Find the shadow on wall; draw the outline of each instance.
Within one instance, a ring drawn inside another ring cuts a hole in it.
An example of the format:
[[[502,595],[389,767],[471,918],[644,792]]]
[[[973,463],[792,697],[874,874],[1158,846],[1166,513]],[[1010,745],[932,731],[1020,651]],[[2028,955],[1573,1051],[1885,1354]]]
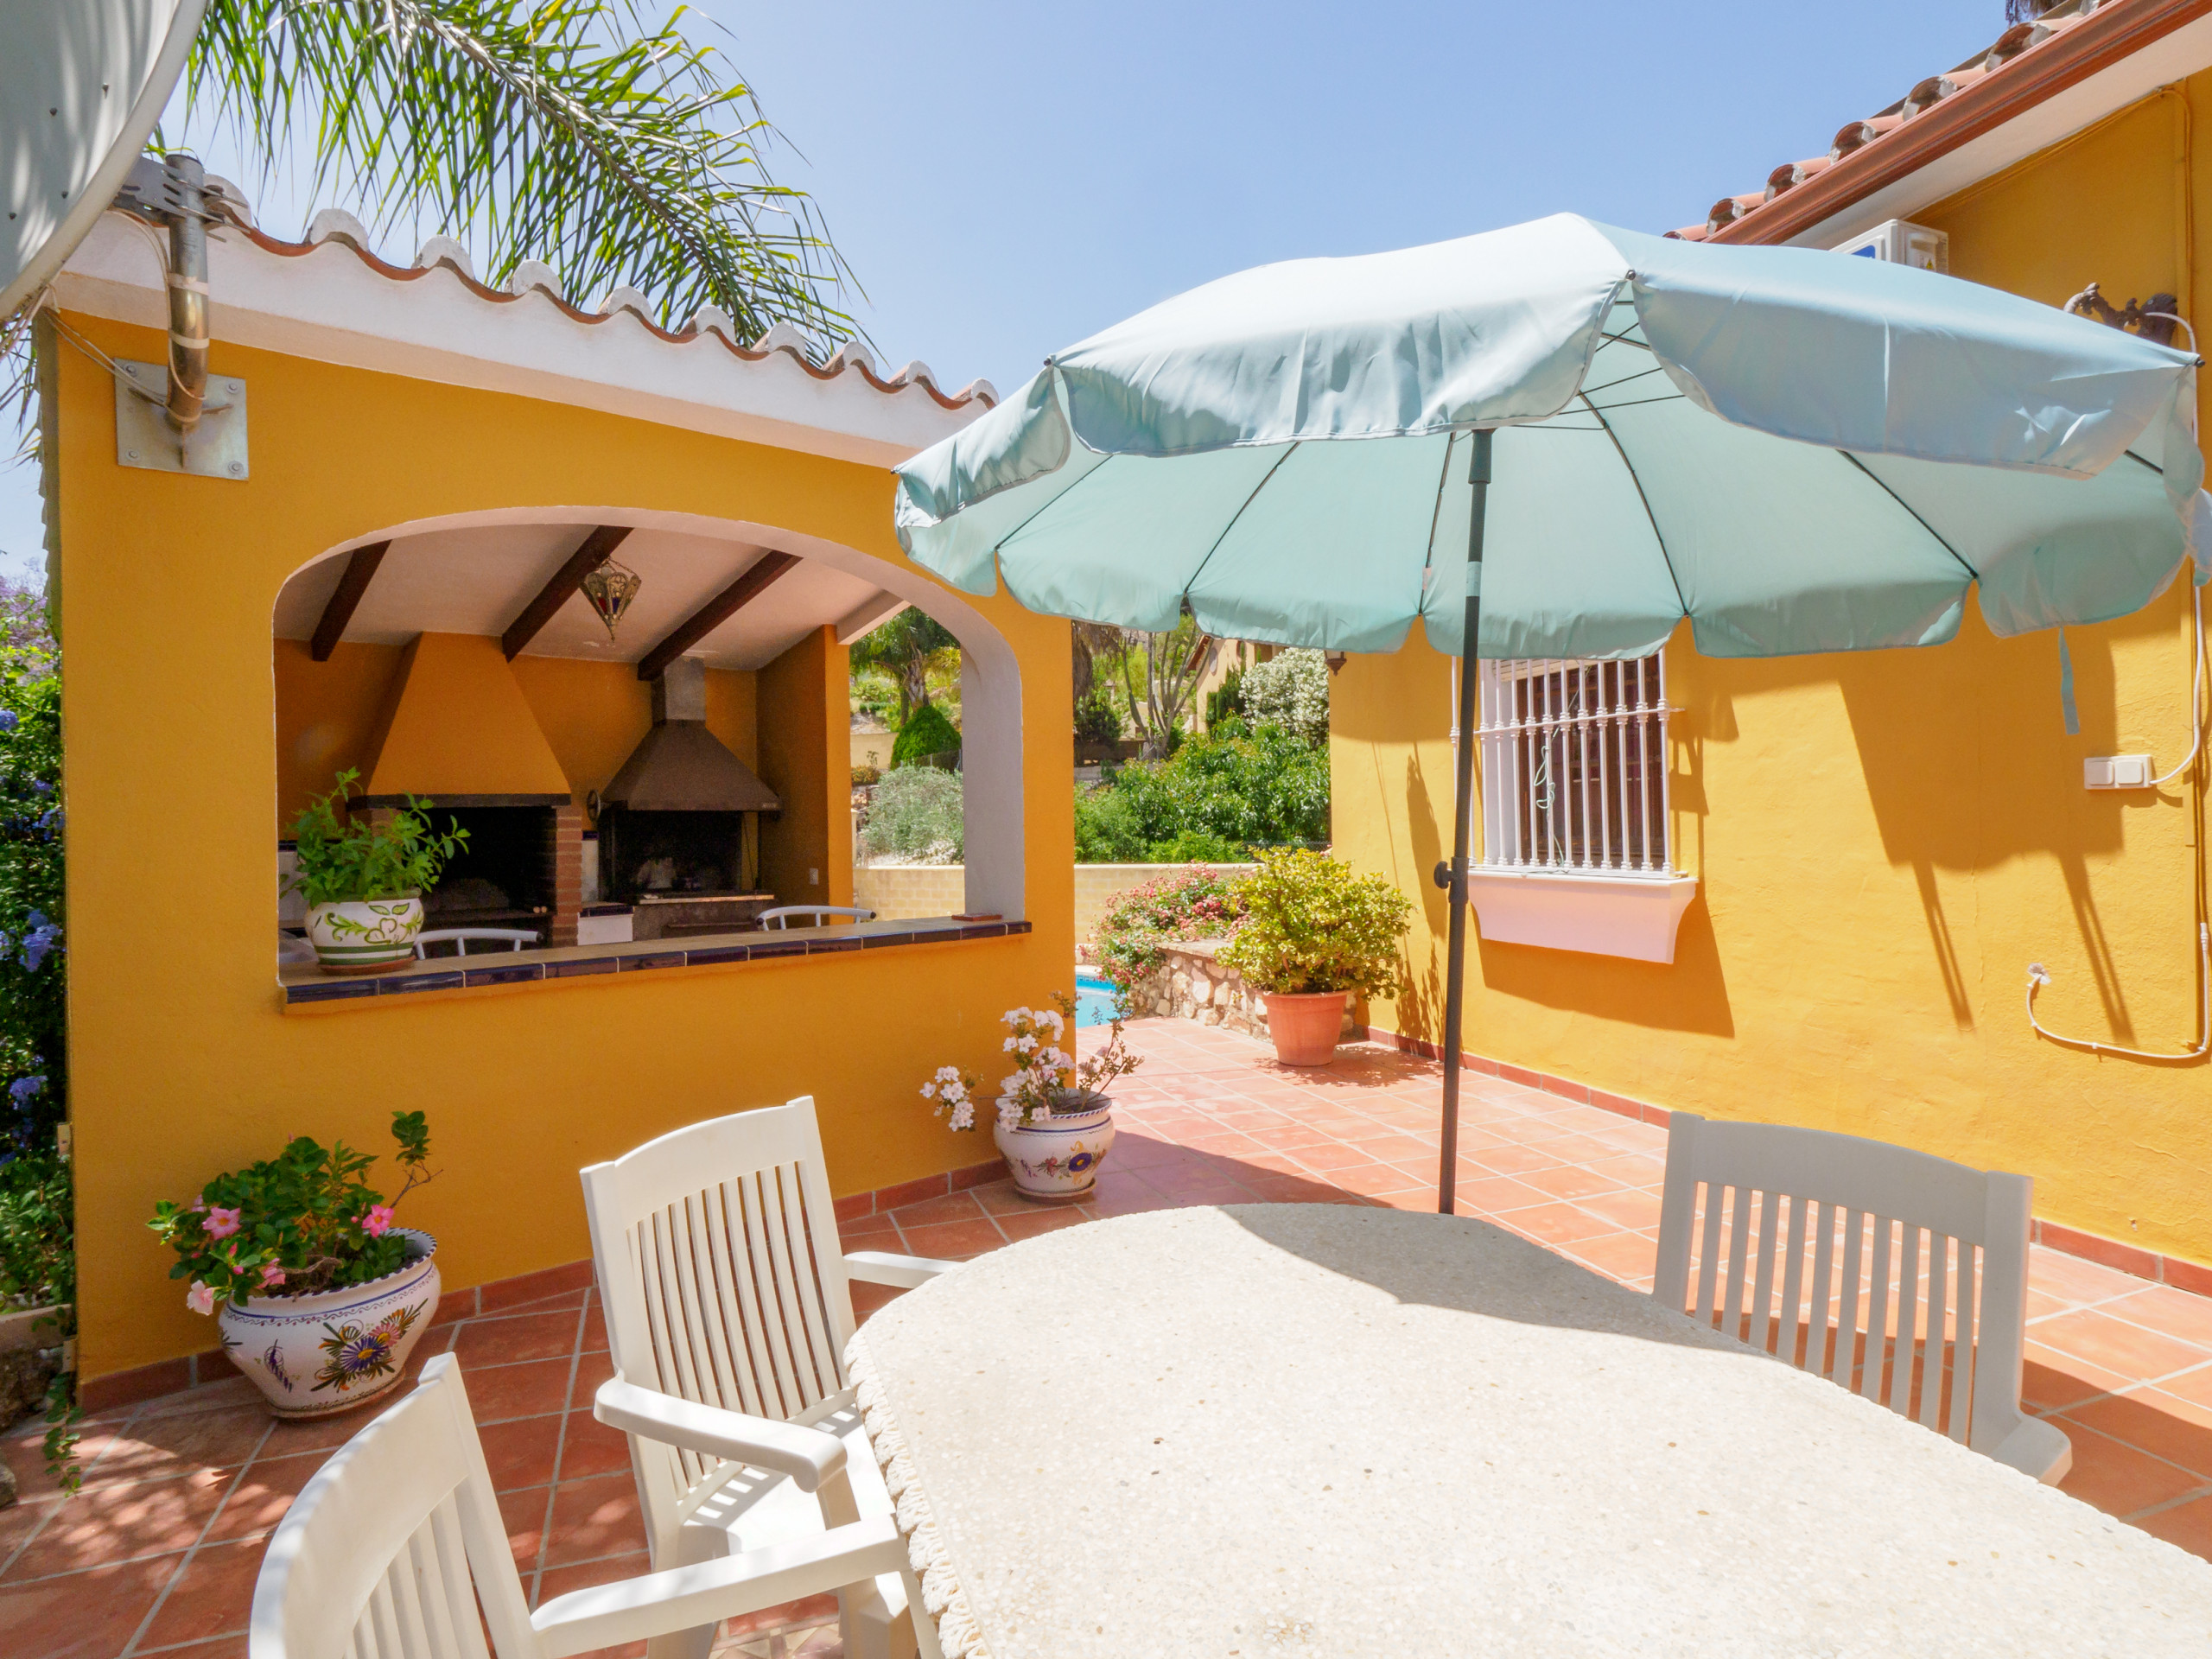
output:
[[[1674,964],[1648,963],[1478,939],[1470,918],[1471,977],[1491,992],[1629,1026],[1730,1037],[1735,1033],[1723,968],[1702,890],[1681,919]],[[1404,988],[1396,1006],[1401,1034],[1441,1042],[1450,906],[1446,893],[1425,879],[1417,895],[1432,942],[1418,961],[1409,950],[1401,965]],[[1441,836],[1452,820],[1453,784],[1449,776],[1433,791],[1417,751],[1406,760],[1405,801],[1416,870],[1429,871],[1450,853]],[[1701,836],[1703,801],[1692,760],[1689,788],[1679,772],[1675,783],[1676,807],[1695,813]],[[1489,1052],[1478,1014],[1470,1020],[1465,1042],[1470,1052]],[[1675,744],[1678,752],[1694,748],[1694,742]]]

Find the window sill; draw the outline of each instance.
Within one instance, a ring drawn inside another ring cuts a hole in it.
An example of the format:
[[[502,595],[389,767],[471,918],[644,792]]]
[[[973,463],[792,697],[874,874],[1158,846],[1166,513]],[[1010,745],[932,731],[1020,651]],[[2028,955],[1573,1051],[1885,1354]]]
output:
[[[287,965],[278,972],[285,1007],[385,1001],[402,995],[461,991],[658,969],[687,969],[1028,934],[1032,925],[1027,921],[972,923],[933,919],[863,923],[856,925],[708,936],[672,944],[652,941],[500,953],[423,961],[379,975],[354,977],[326,976],[312,964]]]
[[[1672,964],[1679,922],[1697,889],[1696,878],[1681,875],[1633,876],[1580,872],[1522,872],[1478,868],[1470,873],[1470,893],[1483,939]]]

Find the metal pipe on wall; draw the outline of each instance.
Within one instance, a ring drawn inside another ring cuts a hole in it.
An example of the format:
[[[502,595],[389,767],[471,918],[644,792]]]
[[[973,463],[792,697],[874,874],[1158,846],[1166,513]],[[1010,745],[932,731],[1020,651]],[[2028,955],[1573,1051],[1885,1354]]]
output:
[[[209,339],[209,299],[204,172],[199,160],[188,155],[172,153],[163,160],[174,208],[168,219],[169,257],[167,275],[168,319],[167,418],[181,435],[188,435],[200,423],[205,404]]]

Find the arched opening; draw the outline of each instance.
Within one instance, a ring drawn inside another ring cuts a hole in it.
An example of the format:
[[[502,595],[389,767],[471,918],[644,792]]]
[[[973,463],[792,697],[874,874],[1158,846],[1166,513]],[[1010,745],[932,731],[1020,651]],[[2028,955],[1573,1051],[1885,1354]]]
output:
[[[302,566],[286,581],[272,607],[279,847],[299,810],[350,770],[355,809],[388,811],[405,795],[437,802],[439,827],[457,817],[470,831],[470,853],[441,880],[428,925],[534,932],[526,948],[556,949],[634,938],[692,937],[748,927],[765,907],[853,902],[845,647],[909,604],[927,612],[960,643],[963,720],[964,910],[1025,918],[1020,677],[1012,646],[972,606],[908,567],[782,527],[684,514],[567,507],[483,512],[398,524],[351,540]],[[610,630],[582,580],[608,560],[636,575],[636,588]],[[305,907],[296,895],[280,909],[280,955],[303,960]]]

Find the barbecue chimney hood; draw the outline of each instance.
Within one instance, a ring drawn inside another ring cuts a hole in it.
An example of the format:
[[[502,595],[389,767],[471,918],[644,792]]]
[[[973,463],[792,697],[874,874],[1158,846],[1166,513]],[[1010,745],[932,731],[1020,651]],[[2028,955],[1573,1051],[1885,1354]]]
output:
[[[708,731],[705,723],[705,665],[700,659],[686,658],[675,660],[652,685],[653,727],[600,795],[601,808],[618,807],[632,811],[780,812],[780,799],[734,753]]]

